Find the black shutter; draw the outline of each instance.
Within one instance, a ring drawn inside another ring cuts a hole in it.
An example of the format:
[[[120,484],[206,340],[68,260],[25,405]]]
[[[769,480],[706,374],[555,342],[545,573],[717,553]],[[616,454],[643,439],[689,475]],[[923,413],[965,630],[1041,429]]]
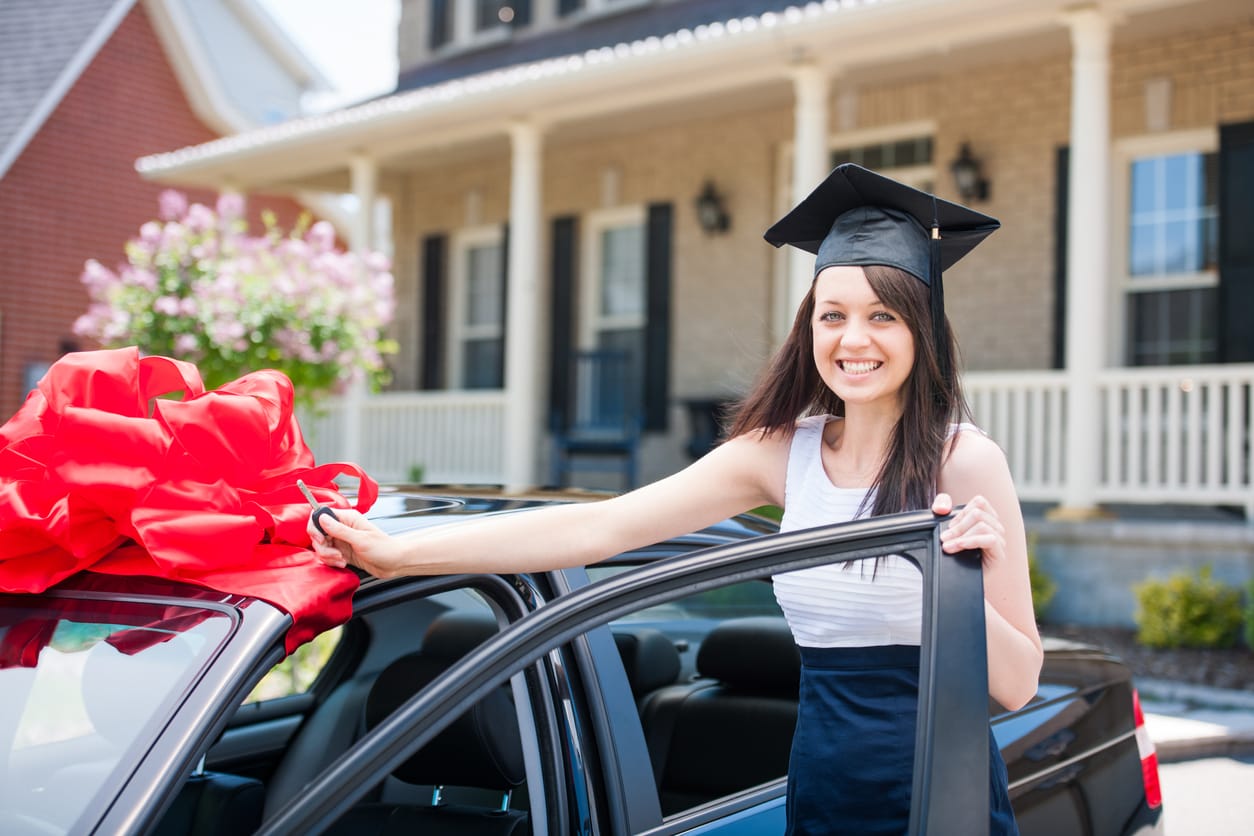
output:
[[[552,261],[551,288],[549,425],[552,430],[559,431],[565,429],[570,393],[570,365],[573,352],[573,331],[575,310],[577,219],[573,216],[555,218],[552,223],[551,255]]]
[[[1067,262],[1067,235],[1069,204],[1069,146],[1057,148],[1055,188],[1056,203],[1055,226],[1055,277],[1053,367],[1062,370],[1066,365]]]
[[[559,0],[558,7],[558,12],[559,16],[566,16],[583,8],[584,4],[583,0]]]
[[[514,16],[511,25],[515,27],[527,26],[531,21],[531,4],[530,0],[516,0],[511,4],[514,11]]]
[[[645,430],[665,431],[668,425],[669,407],[670,311],[672,259],[672,203],[650,204],[647,211],[646,244],[646,303],[647,317],[645,337],[644,396]]]
[[[439,390],[444,388],[444,339],[447,254],[447,238],[442,234],[427,236],[422,242],[422,285],[420,319],[423,325],[420,365],[420,387],[424,390]]]
[[[1254,326],[1250,323],[1254,310],[1254,227],[1254,121],[1220,127],[1219,168],[1218,172],[1219,230],[1218,236],[1219,284],[1218,290],[1219,330],[1219,361],[1232,363],[1254,361]]]
[[[451,0],[431,0],[430,5],[429,30],[429,48],[434,50],[439,48],[450,40],[450,22],[449,7]]]

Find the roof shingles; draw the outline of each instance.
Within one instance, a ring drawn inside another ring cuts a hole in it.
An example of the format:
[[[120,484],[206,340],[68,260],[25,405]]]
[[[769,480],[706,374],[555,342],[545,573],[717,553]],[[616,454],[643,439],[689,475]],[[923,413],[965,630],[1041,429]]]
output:
[[[120,9],[120,0],[0,0],[0,159],[9,157],[14,142],[20,141],[23,127],[33,115],[77,54],[87,45],[94,31]]]

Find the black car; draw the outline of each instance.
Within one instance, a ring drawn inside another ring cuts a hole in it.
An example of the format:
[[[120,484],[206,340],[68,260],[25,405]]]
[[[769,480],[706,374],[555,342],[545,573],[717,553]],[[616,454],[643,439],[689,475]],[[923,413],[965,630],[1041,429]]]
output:
[[[915,559],[924,575],[924,630],[911,833],[972,834],[986,827],[987,783],[966,778],[986,771],[988,717],[1009,769],[1011,798],[1023,834],[1145,834],[1162,832],[1157,769],[1127,668],[1100,649],[1048,640],[1039,695],[1024,709],[1010,713],[987,701],[979,561],[938,556],[936,519],[918,512],[781,535],[770,521],[751,514],[584,569],[516,576],[472,575],[362,581],[351,620],[283,660],[289,616],[262,601],[159,580],[80,574],[39,595],[0,595],[0,834],[464,833],[469,834],[781,834],[787,761],[797,706],[798,656],[770,589],[771,573],[897,552]],[[488,513],[521,513],[555,499],[513,499],[490,495],[432,496],[396,492],[383,494],[371,515],[389,531],[400,532]]]

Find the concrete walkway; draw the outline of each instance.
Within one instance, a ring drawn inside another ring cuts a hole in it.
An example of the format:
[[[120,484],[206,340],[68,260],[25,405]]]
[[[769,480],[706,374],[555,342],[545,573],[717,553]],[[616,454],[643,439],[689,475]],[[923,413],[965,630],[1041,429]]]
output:
[[[1140,695],[1148,732],[1155,745],[1161,763],[1204,757],[1254,753],[1254,692],[1218,689],[1163,680],[1137,678],[1135,683]]]

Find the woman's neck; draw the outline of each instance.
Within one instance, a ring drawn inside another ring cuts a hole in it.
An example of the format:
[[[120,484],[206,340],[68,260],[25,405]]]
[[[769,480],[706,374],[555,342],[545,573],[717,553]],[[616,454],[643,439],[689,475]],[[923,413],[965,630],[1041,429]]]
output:
[[[886,457],[893,433],[900,416],[900,409],[888,410],[873,406],[847,405],[845,417],[826,434],[825,442],[832,454],[830,470],[833,476],[842,476],[848,480],[869,484],[879,472]]]

